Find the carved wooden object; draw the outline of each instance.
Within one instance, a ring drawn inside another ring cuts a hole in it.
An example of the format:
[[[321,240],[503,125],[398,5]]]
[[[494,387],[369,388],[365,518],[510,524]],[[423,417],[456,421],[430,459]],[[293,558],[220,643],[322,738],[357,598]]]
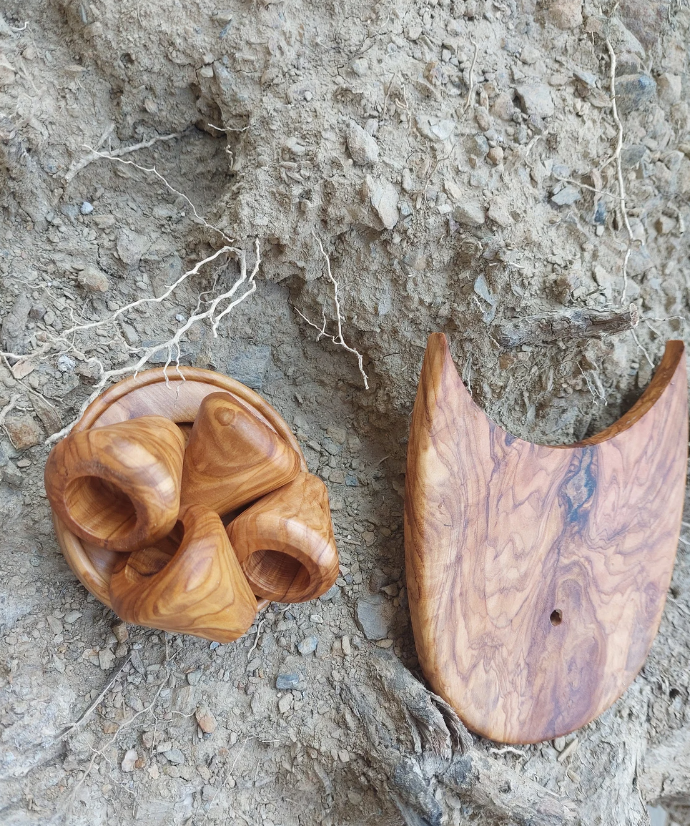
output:
[[[228,522],[246,506],[262,502],[267,492],[286,489],[306,471],[306,464],[296,439],[280,415],[255,392],[232,379],[213,372],[184,367],[174,371],[150,370],[114,385],[91,404],[70,435],[55,447],[46,466],[46,486],[53,509],[54,528],[67,562],[85,587],[128,621],[227,642],[243,634],[267,602],[264,597],[258,602],[233,550],[219,514]],[[310,482],[309,495],[326,507],[326,520],[315,527],[333,541],[327,495]],[[154,517],[167,489],[174,490],[164,530]],[[310,508],[295,508],[307,531],[313,529]],[[284,568],[276,566],[277,592],[285,591]],[[326,550],[320,550],[310,571],[325,563]],[[319,595],[318,579],[309,577],[309,587]],[[335,572],[339,570],[334,542]]]
[[[71,434],[53,448],[45,468],[46,491],[53,510],[71,531],[84,540],[111,551],[133,551],[155,542],[170,532],[177,519],[180,503],[180,487],[184,450],[184,438],[179,428],[168,420],[157,416],[147,416],[132,421]]]
[[[339,571],[338,557],[334,539],[327,491],[323,482],[312,474],[303,471],[290,483],[264,497],[241,513],[228,527],[228,535],[254,593],[268,599],[283,602],[301,602],[313,599],[327,591],[334,583]]]
[[[180,545],[171,555],[169,548],[151,547],[134,552],[116,566],[110,584],[111,603],[114,611],[125,621],[179,633],[187,633],[223,643],[233,641],[245,633],[252,624],[257,612],[256,600],[243,574],[219,516],[212,510],[196,505],[184,509],[181,516],[184,533]]]
[[[471,730],[500,742],[529,743],[564,735],[594,719],[619,698],[643,664],[659,624],[675,558],[684,494],[688,437],[685,355],[682,342],[670,342],[649,388],[629,412],[604,432],[575,445],[559,447],[538,446],[514,437],[490,421],[474,403],[458,375],[442,333],[429,338],[412,419],[408,455],[405,509],[406,570],[413,628],[421,666],[433,689],[448,701]]]
[[[213,393],[203,399],[193,425],[184,459],[181,505],[202,504],[222,515],[257,499],[294,479],[299,472],[301,462],[300,455],[268,425],[260,421],[244,404],[224,393]]]

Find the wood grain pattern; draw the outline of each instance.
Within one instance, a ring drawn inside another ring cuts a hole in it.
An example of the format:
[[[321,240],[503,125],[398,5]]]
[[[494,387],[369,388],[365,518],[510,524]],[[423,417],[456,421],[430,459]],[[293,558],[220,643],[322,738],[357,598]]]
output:
[[[226,529],[254,594],[279,602],[302,602],[316,598],[328,590],[338,576],[339,566],[331,519],[327,490],[323,482],[311,474],[302,472],[290,483],[267,495],[241,513]]]
[[[306,462],[298,442],[288,425],[276,410],[254,391],[231,378],[215,372],[198,368],[180,367],[179,370],[158,368],[144,371],[115,384],[94,400],[73,428],[74,433],[121,422],[147,415],[164,415],[172,421],[190,427],[205,396],[222,391],[243,402],[295,449],[300,456],[302,470],[306,470]],[[112,569],[117,559],[116,552],[102,550],[88,544],[72,533],[66,525],[56,519],[56,533],[61,549],[70,567],[86,588],[105,604],[109,604],[109,586]],[[260,611],[268,604],[265,599],[259,602]],[[108,595],[103,599],[105,587]]]
[[[229,541],[220,517],[214,512],[202,506],[195,505],[183,509],[180,516],[184,533],[178,548],[171,554],[170,549],[162,546],[143,549],[132,553],[115,567],[110,583],[110,601],[113,609],[124,621],[178,633],[185,633],[224,643],[232,641],[243,635],[252,624],[257,612],[257,604]]]
[[[82,539],[111,551],[131,551],[155,542],[167,534],[176,522],[180,504],[180,489],[184,449],[184,437],[178,427],[163,417],[147,416],[135,420],[83,432],[72,433],[54,447],[49,456],[44,473],[46,491],[52,508],[71,531]]]
[[[213,393],[202,399],[185,452],[183,471],[181,505],[201,504],[222,515],[253,501],[291,481],[300,472],[301,456],[270,427],[262,422],[243,405],[225,393]]]
[[[579,444],[561,447],[535,445],[512,436],[490,421],[472,400],[458,376],[442,333],[430,336],[411,423],[405,501],[405,535],[407,582],[414,634],[421,665],[433,689],[446,699],[472,731],[508,744],[535,742],[566,734],[598,716],[620,696],[641,668],[659,625],[675,559],[684,496],[688,435],[685,355],[682,342],[670,342],[654,380],[639,402],[611,428]]]

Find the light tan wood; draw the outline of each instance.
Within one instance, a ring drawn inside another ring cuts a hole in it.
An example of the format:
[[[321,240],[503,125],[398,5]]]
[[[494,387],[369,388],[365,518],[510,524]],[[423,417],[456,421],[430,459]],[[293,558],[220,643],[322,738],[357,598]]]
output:
[[[110,551],[131,551],[155,542],[167,534],[175,524],[179,510],[181,477],[184,451],[184,437],[178,427],[163,417],[148,416],[131,421],[71,434],[52,449],[45,467],[45,487],[52,508],[71,531],[82,539]]]
[[[201,402],[189,439],[184,458],[181,499],[182,505],[201,504],[223,515],[259,498],[294,479],[300,470],[301,456],[270,427],[262,422],[243,405],[224,392],[207,395]]]
[[[302,470],[306,470],[306,464],[298,442],[290,428],[277,411],[255,392],[235,380],[216,372],[197,368],[180,367],[179,370],[158,368],[141,372],[114,385],[94,400],[74,427],[72,432],[79,432],[120,422],[146,415],[164,415],[172,421],[183,425],[182,430],[190,429],[203,398],[212,393],[222,391],[243,402],[300,454]],[[116,560],[113,552],[98,549],[85,543],[57,519],[56,534],[63,553],[70,567],[87,589],[108,605],[109,596],[103,599],[104,587],[109,594],[110,573]],[[268,603],[265,599],[258,603],[261,611]]]
[[[688,434],[686,372],[683,342],[670,342],[654,380],[639,402],[611,428],[583,443],[562,447],[535,445],[512,436],[490,421],[472,400],[458,376],[444,336],[436,333],[429,339],[411,424],[405,500],[405,537],[408,592],[416,645],[422,669],[433,689],[449,702],[472,731],[509,744],[535,742],[566,734],[598,716],[620,696],[641,668],[659,625],[677,548],[684,495]]]
[[[151,547],[134,552],[116,566],[109,584],[112,609],[125,621],[177,633],[186,633],[223,643],[232,641],[243,635],[252,624],[257,612],[256,600],[243,574],[219,516],[203,506],[190,506],[181,511],[183,535],[178,548],[171,555],[169,546]]]
[[[339,565],[332,525],[327,491],[323,482],[312,474],[303,471],[290,483],[264,497],[241,513],[227,528],[228,534],[246,576],[254,593],[267,599],[282,602],[302,602],[316,598],[327,591],[334,583],[338,575]]]

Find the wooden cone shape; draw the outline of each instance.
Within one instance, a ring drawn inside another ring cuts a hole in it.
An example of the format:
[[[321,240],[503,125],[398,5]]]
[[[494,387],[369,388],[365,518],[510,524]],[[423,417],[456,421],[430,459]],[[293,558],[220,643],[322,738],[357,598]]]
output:
[[[225,393],[213,393],[203,399],[194,423],[185,454],[181,499],[182,505],[201,504],[223,515],[258,498],[290,481],[299,473],[301,457],[291,446],[240,402]]]
[[[231,546],[220,518],[215,512],[201,506],[192,506],[182,510],[181,517],[184,532],[178,548],[172,552],[170,547],[148,548],[130,554],[113,573],[110,583],[110,594],[113,610],[125,621],[172,632],[190,634],[223,643],[232,641],[243,635],[252,624],[257,612],[257,603]]]
[[[470,729],[493,740],[510,743],[538,742],[565,734],[588,723],[618,699],[641,668],[658,628],[676,554],[684,496],[688,433],[685,355],[682,342],[671,342],[648,389],[630,411],[608,429],[575,445],[559,447],[536,445],[510,435],[489,420],[468,394],[455,368],[444,336],[436,333],[429,338],[411,423],[405,495],[405,538],[408,593],[416,646],[422,668],[433,690],[449,702]]]
[[[302,602],[316,598],[327,591],[334,583],[338,575],[339,563],[333,532],[327,491],[323,482],[312,474],[302,472],[290,483],[264,497],[241,513],[226,529],[244,572],[254,593],[267,599],[280,602]]]
[[[180,500],[180,488],[184,451],[184,437],[179,428],[167,419],[156,416],[145,416],[125,422],[71,434],[52,449],[45,468],[45,486],[52,508],[67,528],[81,539],[107,550],[124,552],[139,549],[156,542],[171,530],[178,516]]]

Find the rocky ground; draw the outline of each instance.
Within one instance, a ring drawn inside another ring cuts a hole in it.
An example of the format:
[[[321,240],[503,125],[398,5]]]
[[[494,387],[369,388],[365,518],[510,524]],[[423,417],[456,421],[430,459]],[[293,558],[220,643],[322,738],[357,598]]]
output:
[[[687,338],[690,204],[690,114],[687,70],[690,12],[684,0],[584,4],[578,0],[442,0],[344,3],[142,0],[4,0],[0,22],[0,322],[5,359],[0,367],[1,671],[0,821],[7,824],[250,823],[274,824],[645,824],[648,804],[659,804],[675,824],[690,823],[690,562],[684,537],[661,629],[643,672],[616,705],[580,732],[552,743],[509,750],[467,734],[421,685],[406,608],[401,500],[408,421],[427,334],[446,331],[463,378],[479,404],[505,428],[532,441],[563,443],[594,433],[617,418],[644,390],[669,338]],[[56,546],[42,483],[48,439],[74,420],[106,371],[127,371],[148,352],[154,365],[172,359],[229,373],[259,390],[295,428],[311,469],[328,483],[342,566],[337,585],[316,603],[268,608],[244,640],[223,646],[122,625],[75,581]],[[252,271],[257,239],[261,256],[255,289],[212,329],[206,320],[191,325],[171,353],[164,343],[237,281],[242,253]],[[155,298],[230,239],[237,251],[200,266],[161,303],[145,303],[105,323],[119,308],[143,297]]]

